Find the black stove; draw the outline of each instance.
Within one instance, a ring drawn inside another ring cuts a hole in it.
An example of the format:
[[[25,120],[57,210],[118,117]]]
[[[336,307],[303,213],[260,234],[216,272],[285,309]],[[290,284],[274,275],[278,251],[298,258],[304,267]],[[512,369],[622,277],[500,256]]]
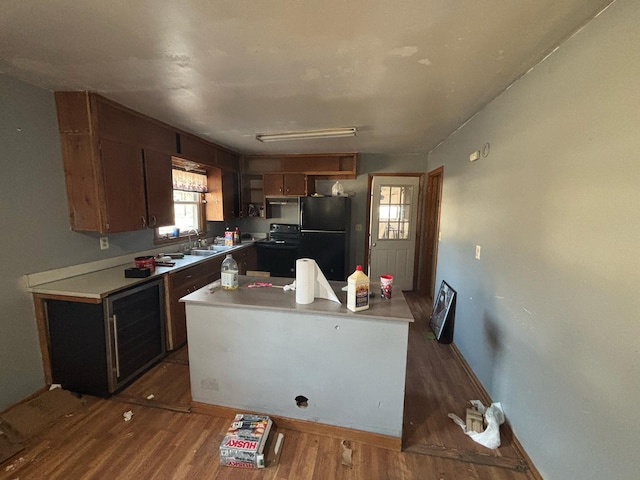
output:
[[[295,263],[299,256],[300,231],[298,224],[287,224],[271,223],[270,227],[268,239],[256,242],[258,270],[269,272],[272,277],[287,277],[291,278],[295,277]]]
[[[276,243],[281,243],[293,245],[298,245],[300,242],[300,234],[299,225],[295,224],[286,224],[272,223],[270,225],[269,236],[267,242]]]

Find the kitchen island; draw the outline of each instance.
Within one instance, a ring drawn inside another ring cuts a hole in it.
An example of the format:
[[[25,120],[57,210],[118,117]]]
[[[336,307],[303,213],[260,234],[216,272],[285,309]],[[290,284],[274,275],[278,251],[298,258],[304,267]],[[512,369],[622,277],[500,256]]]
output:
[[[194,410],[225,415],[235,412],[257,412],[273,416],[279,426],[355,439],[399,450],[401,445],[408,333],[413,317],[401,291],[395,292],[391,301],[373,297],[369,310],[353,313],[346,308],[346,292],[340,291],[345,282],[329,282],[342,304],[319,298],[307,305],[296,304],[294,291],[285,291],[282,286],[292,283],[293,279],[240,276],[239,289],[230,291],[208,286],[182,298],[186,304],[191,388]],[[248,288],[257,282],[263,282],[274,286]]]

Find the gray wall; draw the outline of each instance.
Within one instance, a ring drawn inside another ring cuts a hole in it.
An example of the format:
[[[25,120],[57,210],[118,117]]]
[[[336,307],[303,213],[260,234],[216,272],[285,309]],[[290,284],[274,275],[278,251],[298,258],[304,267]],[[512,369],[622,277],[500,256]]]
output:
[[[637,479],[640,427],[634,416],[640,401],[640,294],[640,257],[637,250],[640,233],[640,160],[640,34],[640,2],[619,0],[429,155],[429,170],[444,164],[444,182],[437,284],[444,278],[458,293],[454,341],[494,400],[501,401],[515,432],[545,479]],[[491,146],[489,157],[470,163],[468,155],[488,141]],[[475,245],[481,245],[481,260],[474,259]]]
[[[153,247],[152,231],[109,235],[110,249],[100,251],[98,235],[72,232],[69,227],[66,194],[58,134],[54,99],[52,93],[0,74],[0,145],[2,149],[2,162],[0,215],[3,231],[0,237],[3,265],[0,283],[0,411],[28,396],[44,386],[41,358],[31,297],[23,287],[22,279],[23,275],[117,256]]]

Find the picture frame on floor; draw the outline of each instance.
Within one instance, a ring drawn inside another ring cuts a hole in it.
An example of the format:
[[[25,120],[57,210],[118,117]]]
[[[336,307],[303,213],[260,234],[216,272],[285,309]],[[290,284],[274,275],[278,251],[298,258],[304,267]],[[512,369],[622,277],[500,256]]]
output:
[[[455,301],[457,293],[444,279],[436,296],[432,314],[430,318],[430,326],[434,333],[437,340],[442,343],[451,343],[453,339],[453,327],[455,312]]]

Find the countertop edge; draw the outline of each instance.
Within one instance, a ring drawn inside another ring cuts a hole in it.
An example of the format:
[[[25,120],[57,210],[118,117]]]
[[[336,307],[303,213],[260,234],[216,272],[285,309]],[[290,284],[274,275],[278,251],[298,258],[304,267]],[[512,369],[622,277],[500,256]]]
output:
[[[246,289],[246,285],[254,280],[287,284],[294,279],[279,278],[265,278],[240,276],[240,293],[246,290],[256,294],[252,302],[244,301],[242,297],[234,293],[239,290],[225,291],[210,284],[181,298],[180,302],[187,304],[199,305],[208,307],[279,311],[304,315],[317,315],[342,317],[346,319],[350,319],[399,323],[411,323],[415,320],[402,293],[388,301],[376,299],[372,301],[370,309],[357,312],[352,312],[346,308],[346,299],[339,304],[329,300],[318,298],[310,304],[299,304],[295,302],[295,292],[284,292],[276,287]],[[278,295],[277,291],[289,296],[276,306],[273,302],[273,295]],[[338,296],[345,296],[345,292],[338,292],[340,286],[347,282],[329,282]]]
[[[184,259],[176,259],[174,267],[165,267],[157,266],[154,272],[150,276],[142,278],[128,278],[124,276],[124,269],[135,265],[133,259],[138,254],[132,254],[131,260],[126,263],[107,268],[72,276],[62,279],[36,285],[26,286],[26,291],[31,294],[52,295],[81,298],[100,299],[117,292],[157,278],[159,276],[180,271],[202,262],[253,246],[254,242],[247,242],[233,247],[225,251],[206,256],[186,255]]]

